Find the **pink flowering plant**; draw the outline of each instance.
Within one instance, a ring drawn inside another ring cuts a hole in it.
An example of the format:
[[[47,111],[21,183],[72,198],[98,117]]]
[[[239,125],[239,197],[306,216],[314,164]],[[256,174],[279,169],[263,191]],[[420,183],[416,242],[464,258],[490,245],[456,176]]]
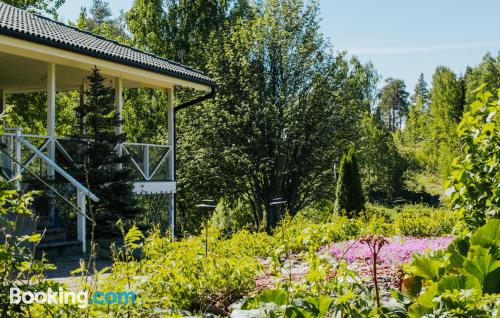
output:
[[[386,238],[386,242],[384,248],[380,250],[378,257],[378,261],[380,265],[395,266],[409,262],[413,253],[424,253],[430,251],[442,249],[446,248],[453,239],[453,236],[443,236],[445,237],[430,238],[398,237]],[[371,261],[372,257],[372,253],[369,246],[363,240],[353,240],[336,243],[326,248],[335,258],[344,260],[350,263],[358,261]]]
[[[412,259],[412,254],[424,254],[427,252],[445,249],[453,240],[453,236],[448,236],[432,238],[398,237],[382,237],[383,243],[375,246],[373,242],[368,242],[366,236],[359,239],[336,243],[322,248],[319,252],[326,252],[333,256],[339,262],[345,261],[350,269],[358,273],[362,279],[366,280],[374,285],[376,294],[379,286],[383,286],[383,294],[388,297],[388,291],[392,288],[400,288],[404,278],[403,265],[409,263]],[[378,300],[381,296],[375,295]],[[377,254],[374,258],[374,250]]]

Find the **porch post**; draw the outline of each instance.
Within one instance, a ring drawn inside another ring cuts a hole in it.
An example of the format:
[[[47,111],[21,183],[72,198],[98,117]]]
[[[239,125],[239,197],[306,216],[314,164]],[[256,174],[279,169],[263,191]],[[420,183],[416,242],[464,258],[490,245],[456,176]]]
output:
[[[56,107],[55,103],[56,97],[56,64],[50,61],[47,65],[47,134],[49,142],[47,149],[47,157],[55,163],[56,161],[55,155],[56,147],[55,133]],[[56,224],[56,205],[55,194],[49,191],[49,198],[48,211],[50,223],[52,226]],[[47,178],[52,181],[55,177],[55,171],[53,167],[47,164]]]
[[[5,90],[4,89],[0,89],[0,97],[1,107],[1,111],[4,112],[7,106],[6,104],[6,100],[7,94]],[[5,119],[2,120],[3,126],[5,129]]]
[[[81,213],[78,213],[77,214],[77,238],[82,244],[82,252],[85,253],[87,248],[86,243],[86,219],[82,213],[86,215],[86,197],[84,193],[79,190],[77,190],[77,205]]]
[[[6,106],[6,93],[4,89],[0,89],[1,104],[2,112],[5,110]]]
[[[88,85],[86,81],[84,80],[83,79],[82,84],[80,87],[80,98],[79,102],[81,107],[83,107],[85,104],[87,99],[86,97],[86,93],[88,89]],[[87,133],[85,124],[86,122],[86,117],[84,116],[83,115],[80,119],[80,133],[82,136],[86,136],[86,132]]]
[[[49,61],[47,72],[47,103],[48,107],[47,118],[47,136],[49,137],[48,152],[48,157],[55,163],[55,119],[56,107],[55,103],[56,95],[56,84],[55,63]],[[49,179],[54,179],[55,172],[53,168],[49,166],[47,169],[47,174]]]
[[[81,213],[77,213],[77,240],[82,243],[82,253],[86,253],[87,248],[86,241],[86,219],[82,213],[86,215],[86,195],[78,189],[77,192],[77,207]],[[84,79],[80,88],[80,105],[86,104],[86,96],[85,94],[88,88],[87,82]],[[82,136],[86,136],[85,121],[85,117],[81,117],[81,130],[80,132]]]
[[[168,144],[170,148],[170,154],[168,158],[168,163],[170,179],[175,182],[175,143],[175,117],[173,101],[174,95],[174,87],[170,88],[167,88],[167,95],[168,117]],[[172,239],[176,238],[175,237],[175,193],[171,192],[169,195],[169,223],[171,230]]]
[[[122,124],[121,122],[123,119],[123,113],[122,115],[123,109],[123,82],[121,77],[115,77],[115,103],[117,118],[119,121],[116,125],[115,130],[115,134],[120,136],[123,132]],[[120,158],[122,155],[122,147],[121,143],[120,143],[117,148],[117,154]],[[123,169],[122,168],[122,164],[120,163],[121,164],[117,164],[116,168],[119,170]]]

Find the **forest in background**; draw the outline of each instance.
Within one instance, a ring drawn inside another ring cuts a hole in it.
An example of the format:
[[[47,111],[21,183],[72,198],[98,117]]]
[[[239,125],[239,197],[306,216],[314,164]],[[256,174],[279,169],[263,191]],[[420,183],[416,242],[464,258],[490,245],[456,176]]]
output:
[[[222,226],[241,227],[249,224],[254,228],[276,221],[277,210],[269,204],[277,197],[287,201],[286,209],[292,216],[303,209],[333,210],[341,158],[352,145],[355,149],[363,193],[369,202],[391,206],[403,203],[421,203],[436,207],[450,173],[452,159],[461,152],[455,129],[475,97],[473,91],[484,82],[494,89],[500,82],[500,57],[487,53],[477,66],[467,67],[465,74],[456,74],[445,66],[438,66],[428,85],[422,73],[415,88],[407,88],[401,79],[388,78],[379,90],[381,80],[372,64],[365,64],[343,52],[337,52],[319,31],[318,17],[319,7],[315,2],[287,1],[267,1],[261,6],[242,0],[183,1],[135,0],[130,10],[114,18],[107,1],[95,0],[91,6],[82,9],[78,20],[71,23],[77,27],[114,39],[204,71],[220,85],[214,99],[180,112],[177,122],[178,227],[181,232],[197,232],[208,211],[194,208],[201,200],[211,198],[219,202],[215,220]],[[132,141],[166,143],[166,93],[147,89],[125,90],[124,126],[128,139]],[[45,133],[45,95],[41,94],[10,95],[8,102],[15,107],[7,125],[25,127],[27,133]],[[72,136],[76,135],[78,92],[57,94],[57,134]],[[6,2],[56,17],[58,1],[18,1]],[[192,99],[195,92],[177,89],[177,103]]]

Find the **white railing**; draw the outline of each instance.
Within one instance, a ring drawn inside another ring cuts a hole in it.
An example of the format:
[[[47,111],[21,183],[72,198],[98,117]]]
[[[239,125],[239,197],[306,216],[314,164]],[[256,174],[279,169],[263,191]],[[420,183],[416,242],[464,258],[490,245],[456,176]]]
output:
[[[46,176],[54,172],[59,174],[77,189],[77,238],[82,244],[82,251],[86,252],[86,214],[86,197],[96,202],[99,200],[91,191],[80,183],[61,167],[63,163],[50,159],[47,154],[51,138],[47,136],[23,134],[21,128],[6,128],[0,138],[4,148],[1,154],[0,169],[7,178],[16,180],[17,186],[20,190],[20,176],[27,173],[34,173],[39,176]],[[131,168],[135,179],[130,181],[138,183],[146,181],[171,181],[173,177],[169,164],[172,154],[171,147],[165,145],[125,142],[116,146],[113,150],[127,155],[129,159],[125,164]],[[54,139],[54,145],[58,154],[62,156],[73,168],[78,168],[72,154],[78,149],[74,139],[63,137]],[[151,183],[147,185],[163,184],[164,182]],[[33,171],[33,165],[37,170]]]
[[[124,153],[128,155],[133,168],[134,168],[138,171],[145,181],[160,180],[172,180],[173,178],[169,174],[168,163],[169,165],[169,157],[171,154],[171,146],[141,143],[126,142],[121,144],[117,145],[115,149],[121,148]]]
[[[129,160],[125,163],[126,167],[132,169],[132,182],[157,181],[169,181],[173,180],[169,166],[172,153],[170,146],[147,143],[124,142],[116,145],[115,150],[120,152],[127,156]],[[22,134],[20,129],[16,128],[11,129],[6,129],[3,135],[1,136],[2,142],[8,146],[8,150],[14,157],[19,158],[23,165],[17,165],[12,162],[3,162],[2,169],[5,172],[10,172],[11,178],[15,175],[23,175],[24,169],[38,163],[37,173],[42,176],[47,174],[46,167],[40,159],[39,153],[45,153],[51,140],[48,136],[38,135]],[[63,157],[67,163],[76,167],[74,155],[76,150],[74,139],[67,137],[57,137],[55,141],[56,152]],[[21,138],[30,144],[21,143]],[[28,152],[22,150],[24,148],[29,148]]]
[[[89,189],[84,186],[57,164],[43,153],[49,141],[48,137],[44,136],[28,135],[23,135],[20,130],[16,129],[14,133],[4,133],[2,136],[3,141],[7,146],[7,153],[9,153],[10,157],[16,160],[10,160],[11,162],[10,178],[17,179],[22,175],[32,162],[34,162],[37,157],[40,161],[40,166],[45,165],[51,167],[54,171],[58,173],[78,190],[97,203],[99,200]],[[45,139],[41,146],[36,146],[29,142],[26,138],[40,138]],[[22,151],[22,145],[30,152],[30,154],[27,160],[23,160]],[[4,142],[5,138],[7,138],[8,142]]]
[[[10,156],[16,159],[16,161],[12,160],[6,156],[2,156],[2,172],[10,178],[14,178],[24,174],[25,170],[37,163],[36,173],[40,175],[46,175],[46,167],[39,155],[47,150],[50,140],[50,138],[46,136],[42,136],[26,134],[22,134],[22,130],[19,128],[5,128],[0,141],[7,147],[3,151],[7,151]],[[32,149],[28,149],[28,151],[22,151],[26,146],[21,139],[29,143]],[[33,151],[34,147],[37,151]]]
[[[86,239],[86,220],[90,218],[86,215],[86,198],[88,197],[95,202],[99,202],[99,198],[69,174],[59,165],[42,152],[48,148],[51,139],[47,136],[43,136],[23,134],[19,127],[14,129],[5,129],[5,133],[1,135],[2,147],[5,147],[1,153],[2,155],[2,171],[7,177],[15,180],[18,190],[20,190],[20,176],[25,172],[36,174],[27,168],[37,160],[39,163],[39,169],[37,178],[44,175],[44,168],[49,168],[60,175],[76,188],[77,204],[77,239],[82,243],[82,252],[85,253],[87,248]],[[55,218],[55,202],[51,200],[49,204],[49,215],[52,223]],[[65,150],[56,139],[56,148],[61,148],[64,152]],[[39,145],[35,145],[27,139],[38,140]],[[55,189],[46,184],[54,193],[62,197]],[[66,202],[72,205],[65,197]],[[23,146],[27,150],[23,151]],[[23,157],[26,153],[29,155]]]

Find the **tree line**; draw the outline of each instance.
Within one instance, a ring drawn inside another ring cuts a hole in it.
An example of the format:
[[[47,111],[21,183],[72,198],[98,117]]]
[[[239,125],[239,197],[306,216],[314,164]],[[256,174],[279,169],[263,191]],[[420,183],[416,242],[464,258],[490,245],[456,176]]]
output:
[[[436,69],[429,89],[422,74],[411,96],[402,80],[389,78],[381,90],[376,87],[380,79],[372,64],[362,62],[344,52],[335,51],[319,30],[319,5],[313,1],[285,0],[269,0],[257,2],[245,0],[197,0],[185,1],[135,0],[131,8],[114,19],[106,1],[94,0],[91,8],[83,8],[75,26],[126,43],[204,71],[219,84],[218,93],[214,99],[184,110],[177,119],[178,157],[178,223],[181,231],[196,231],[206,215],[194,206],[203,199],[212,198],[217,200],[234,222],[242,225],[250,224],[256,228],[273,228],[278,220],[278,211],[271,203],[278,197],[286,201],[286,210],[293,216],[303,208],[327,206],[338,200],[345,174],[341,160],[344,154],[345,162],[354,160],[362,193],[355,200],[392,200],[400,196],[405,187],[405,176],[409,173],[422,170],[445,177],[449,171],[451,160],[459,150],[455,129],[473,97],[473,89],[484,82],[496,87],[500,80],[500,58],[487,54],[480,65],[468,68],[464,75],[457,75],[443,65]],[[147,89],[125,90],[124,105],[124,129],[129,140],[166,143],[166,96],[164,92]],[[70,123],[79,120],[73,111],[78,99],[77,93],[58,94],[58,135],[78,134]],[[42,107],[17,107],[11,123],[43,130],[45,114]],[[6,1],[52,15],[61,1],[17,1]],[[10,104],[44,103],[43,94],[10,97]],[[197,93],[190,90],[177,90],[176,102],[192,99]]]

